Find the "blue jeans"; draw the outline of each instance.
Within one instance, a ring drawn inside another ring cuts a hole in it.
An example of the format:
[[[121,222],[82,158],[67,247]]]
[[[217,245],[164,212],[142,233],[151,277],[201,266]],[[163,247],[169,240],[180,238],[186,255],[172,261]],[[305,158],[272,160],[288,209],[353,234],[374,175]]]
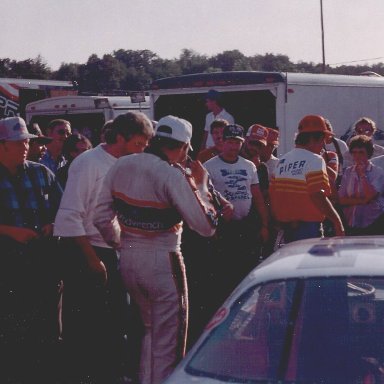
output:
[[[299,240],[313,238],[317,238],[322,237],[322,222],[309,222],[299,221],[292,223],[287,223],[287,227],[284,229],[284,233],[285,243],[287,243]]]

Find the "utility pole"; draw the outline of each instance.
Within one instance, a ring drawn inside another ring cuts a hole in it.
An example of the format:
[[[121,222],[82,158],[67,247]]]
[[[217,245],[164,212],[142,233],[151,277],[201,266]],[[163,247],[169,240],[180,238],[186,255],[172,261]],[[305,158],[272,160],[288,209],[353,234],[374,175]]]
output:
[[[322,68],[323,73],[325,73],[325,66],[326,68],[325,61],[325,52],[324,35],[324,31],[323,14],[323,2],[324,1],[320,0],[321,19],[321,26],[322,44],[322,61],[323,59]]]

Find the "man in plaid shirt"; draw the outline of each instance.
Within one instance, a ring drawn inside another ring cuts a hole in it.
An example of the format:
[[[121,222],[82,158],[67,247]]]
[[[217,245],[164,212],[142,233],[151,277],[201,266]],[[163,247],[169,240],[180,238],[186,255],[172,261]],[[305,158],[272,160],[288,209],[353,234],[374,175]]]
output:
[[[61,198],[62,190],[56,181],[53,173],[43,165],[26,160],[30,139],[38,137],[29,133],[23,119],[16,116],[0,120],[0,241],[1,257],[0,280],[0,332],[2,336],[0,342],[0,352],[3,359],[0,375],[0,382],[49,382],[47,364],[53,364],[59,335],[59,320],[58,311],[60,284],[57,261],[57,252],[53,238],[53,222]]]

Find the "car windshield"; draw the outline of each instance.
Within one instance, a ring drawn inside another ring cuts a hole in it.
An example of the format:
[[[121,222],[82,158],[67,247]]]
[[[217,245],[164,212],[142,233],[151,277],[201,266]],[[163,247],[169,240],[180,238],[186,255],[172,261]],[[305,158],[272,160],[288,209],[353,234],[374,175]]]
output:
[[[230,309],[229,313],[221,323],[212,330],[207,338],[194,354],[185,369],[189,374],[207,377],[229,382],[250,383],[366,383],[384,383],[384,278],[368,278],[356,277],[350,278],[329,277],[325,278],[297,279],[272,282],[254,287],[243,294]]]

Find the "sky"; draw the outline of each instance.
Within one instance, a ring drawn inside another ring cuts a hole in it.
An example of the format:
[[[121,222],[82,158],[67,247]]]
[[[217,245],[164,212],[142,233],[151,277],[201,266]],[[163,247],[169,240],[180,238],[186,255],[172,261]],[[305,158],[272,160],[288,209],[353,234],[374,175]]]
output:
[[[62,63],[86,63],[90,55],[96,54],[100,57],[119,49],[134,50],[149,49],[164,59],[178,58],[184,47],[209,56],[228,50],[237,49],[247,56],[270,53],[287,55],[294,63],[301,61],[322,63],[320,0],[113,0],[1,0],[2,16],[2,36],[0,44],[0,57],[20,61],[40,55],[52,70],[57,70]],[[323,0],[325,51],[325,60],[327,64],[349,63],[353,65],[384,62],[384,0]]]

